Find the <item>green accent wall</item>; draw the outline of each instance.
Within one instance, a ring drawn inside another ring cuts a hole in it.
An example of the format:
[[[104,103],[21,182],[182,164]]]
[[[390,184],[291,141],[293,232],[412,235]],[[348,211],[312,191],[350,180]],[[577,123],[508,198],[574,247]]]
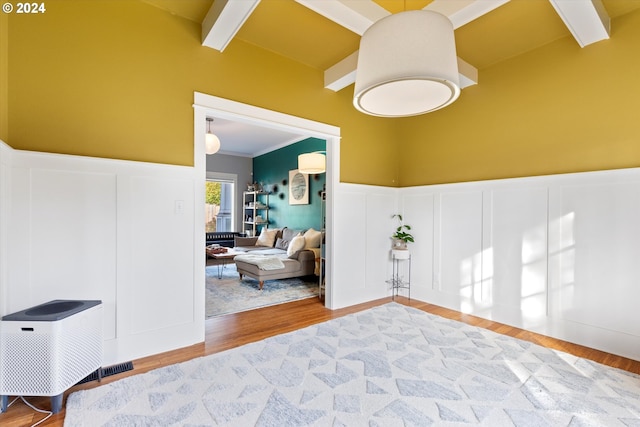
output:
[[[315,138],[309,138],[302,141],[254,158],[253,163],[254,182],[260,183],[267,189],[273,189],[273,186],[277,187],[269,197],[269,220],[271,228],[282,227],[286,226],[295,229],[304,229],[313,228],[317,230],[321,230],[321,201],[319,192],[323,190],[326,180],[326,173],[309,175],[309,205],[289,205],[289,171],[297,169],[297,158],[299,154],[317,151],[325,151],[326,141]]]

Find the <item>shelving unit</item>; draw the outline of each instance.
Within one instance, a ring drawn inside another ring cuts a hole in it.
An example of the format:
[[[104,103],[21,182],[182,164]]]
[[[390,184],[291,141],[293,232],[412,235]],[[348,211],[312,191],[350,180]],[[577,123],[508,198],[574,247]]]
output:
[[[243,194],[243,231],[249,236],[257,236],[263,227],[269,224],[269,192],[249,191],[245,191]]]
[[[410,300],[410,291],[411,257],[409,250],[398,250],[394,249],[391,250],[392,262],[392,275],[391,279],[386,281],[391,285],[392,295],[392,299],[395,299],[401,289],[406,289],[408,293],[408,297]],[[403,275],[402,267],[404,267],[407,262],[405,270],[407,274],[406,281]]]

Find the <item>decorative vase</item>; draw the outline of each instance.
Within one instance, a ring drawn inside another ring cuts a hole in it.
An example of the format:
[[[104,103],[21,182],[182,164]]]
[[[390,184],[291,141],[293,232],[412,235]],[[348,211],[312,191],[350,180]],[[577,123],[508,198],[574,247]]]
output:
[[[392,239],[392,249],[397,250],[406,250],[407,248],[407,244],[404,240],[393,238]]]

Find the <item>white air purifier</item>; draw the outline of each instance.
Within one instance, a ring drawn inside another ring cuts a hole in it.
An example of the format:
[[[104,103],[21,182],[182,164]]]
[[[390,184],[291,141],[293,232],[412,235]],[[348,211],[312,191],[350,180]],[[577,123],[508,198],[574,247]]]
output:
[[[52,412],[57,413],[61,410],[63,393],[102,366],[102,301],[70,300],[55,300],[44,304],[2,317],[0,324],[0,412],[6,411],[8,396],[51,396]]]

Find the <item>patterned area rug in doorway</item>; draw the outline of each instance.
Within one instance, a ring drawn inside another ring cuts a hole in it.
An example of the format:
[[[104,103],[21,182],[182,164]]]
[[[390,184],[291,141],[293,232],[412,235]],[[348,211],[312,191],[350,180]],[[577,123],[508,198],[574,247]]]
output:
[[[222,268],[222,278],[218,280],[218,266],[207,266],[206,271],[206,318],[263,307],[318,296],[318,278],[314,276],[286,279],[265,281],[263,291],[259,290],[258,282],[252,278],[246,277],[240,280],[235,264],[229,264]]]

